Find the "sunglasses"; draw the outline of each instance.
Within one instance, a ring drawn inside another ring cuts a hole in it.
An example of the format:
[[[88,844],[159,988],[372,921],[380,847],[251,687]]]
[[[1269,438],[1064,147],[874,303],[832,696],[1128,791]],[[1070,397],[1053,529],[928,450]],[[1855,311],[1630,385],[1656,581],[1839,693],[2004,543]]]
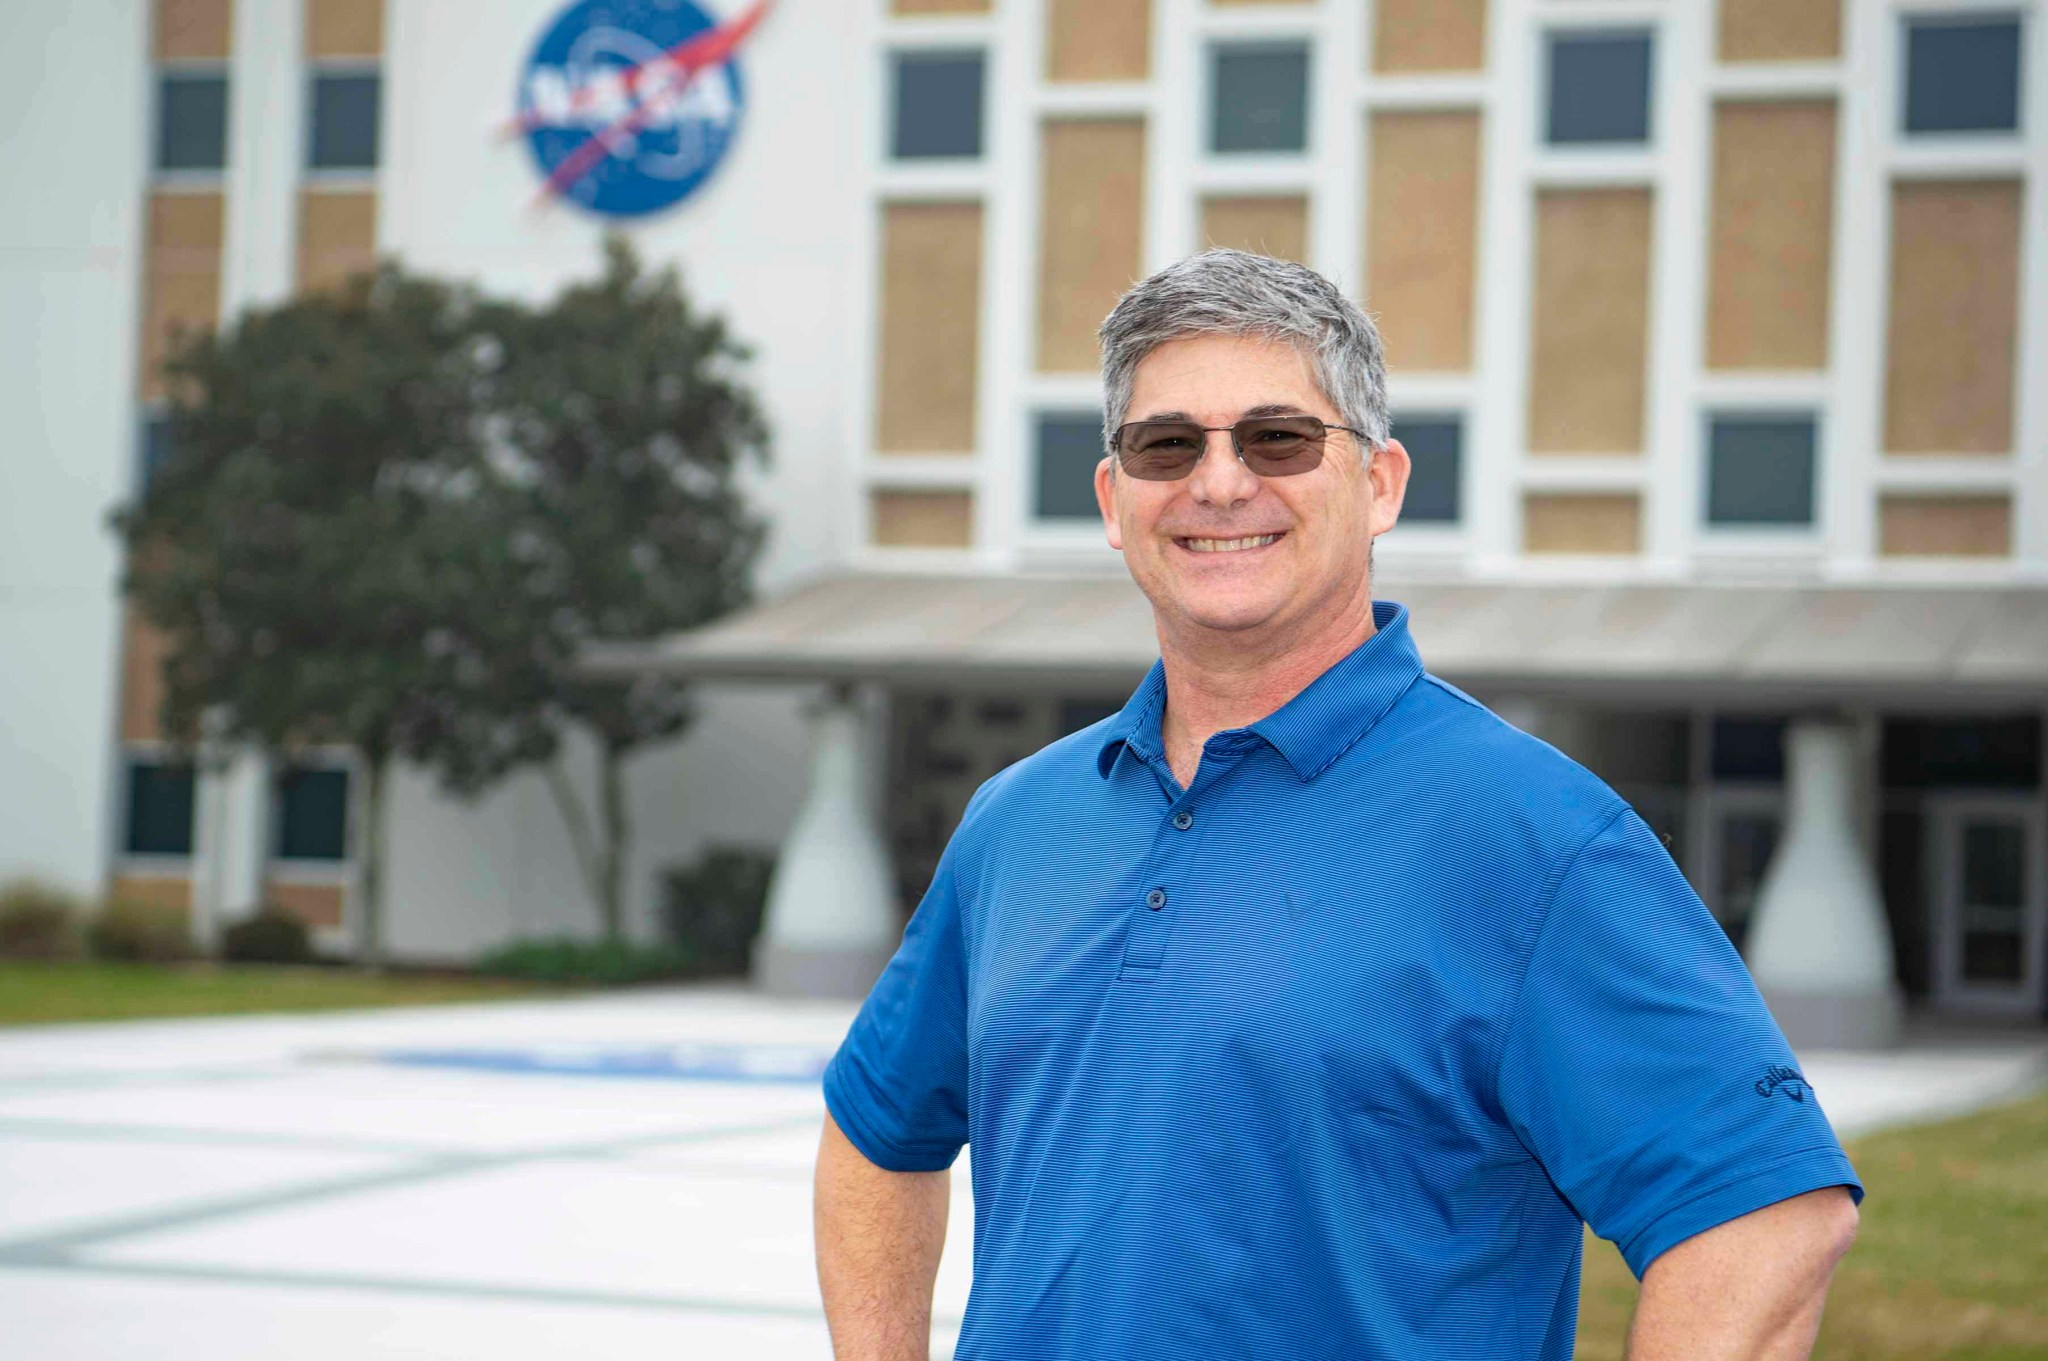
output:
[[[1109,442],[1122,470],[1136,479],[1156,481],[1179,480],[1189,475],[1204,456],[1206,432],[1228,429],[1236,454],[1249,470],[1262,477],[1289,476],[1309,472],[1321,463],[1329,431],[1344,430],[1363,440],[1362,433],[1349,427],[1329,424],[1311,416],[1265,416],[1248,418],[1226,427],[1203,427],[1191,420],[1149,420],[1126,423],[1117,429]]]

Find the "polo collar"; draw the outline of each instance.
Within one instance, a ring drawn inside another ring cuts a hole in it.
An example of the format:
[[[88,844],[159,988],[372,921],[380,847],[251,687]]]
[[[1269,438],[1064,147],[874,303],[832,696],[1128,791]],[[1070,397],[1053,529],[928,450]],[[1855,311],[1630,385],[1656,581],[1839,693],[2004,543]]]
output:
[[[1375,633],[1349,655],[1337,662],[1278,710],[1248,727],[1248,731],[1262,738],[1286,759],[1302,781],[1312,780],[1363,738],[1422,673],[1422,663],[1408,627],[1408,610],[1395,601],[1374,601]],[[1123,749],[1149,763],[1163,755],[1161,727],[1167,691],[1163,662],[1157,662],[1105,731],[1097,760],[1099,774],[1106,778]]]

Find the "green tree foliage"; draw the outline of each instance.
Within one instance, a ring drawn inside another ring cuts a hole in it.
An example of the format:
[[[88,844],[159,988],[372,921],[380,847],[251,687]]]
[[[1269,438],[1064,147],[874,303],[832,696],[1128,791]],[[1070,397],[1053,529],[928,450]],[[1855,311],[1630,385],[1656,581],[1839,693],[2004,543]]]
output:
[[[388,267],[341,290],[249,312],[219,334],[183,337],[168,364],[173,450],[140,499],[115,517],[129,547],[127,588],[147,618],[167,635],[163,724],[174,739],[256,743],[285,755],[318,744],[348,745],[360,754],[366,786],[363,825],[353,830],[362,880],[358,957],[374,966],[383,953],[384,806],[392,760],[434,746],[448,725],[450,678],[481,664],[460,651],[467,633],[450,625],[486,603],[505,570],[506,551],[481,517],[485,379],[495,346],[480,328],[483,312],[468,291]]]
[[[687,689],[672,677],[621,679],[588,675],[575,664],[580,650],[592,641],[647,639],[702,625],[744,603],[765,527],[745,506],[736,478],[745,463],[767,459],[767,424],[739,369],[749,355],[718,316],[693,309],[675,269],[646,272],[622,238],[607,241],[603,274],[538,308],[497,308],[490,328],[505,344],[492,391],[492,510],[513,561],[514,579],[469,645],[488,661],[481,684],[468,694],[440,764],[458,786],[477,787],[526,762],[542,762],[607,938],[621,934],[623,874],[631,838],[624,768],[632,754],[682,733],[691,717]],[[589,807],[567,770],[570,731],[581,732],[596,755],[596,807]]]
[[[248,312],[220,335],[185,338],[171,361],[173,453],[139,502],[116,517],[130,548],[128,589],[167,640],[164,730],[185,741],[255,742],[286,755],[312,744],[346,744],[361,754],[367,796],[355,841],[362,876],[359,957],[382,958],[384,808],[392,760],[407,758],[433,767],[450,789],[473,796],[526,765],[546,773],[606,936],[621,932],[623,870],[631,843],[624,768],[632,754],[680,734],[691,718],[686,689],[671,678],[594,678],[576,665],[589,641],[645,639],[701,624],[742,603],[763,533],[736,486],[742,464],[767,456],[767,426],[738,369],[748,355],[717,317],[693,310],[675,271],[645,272],[624,242],[612,240],[601,276],[540,306],[493,300],[389,265],[342,290]],[[566,765],[579,745],[596,752],[594,808]]]

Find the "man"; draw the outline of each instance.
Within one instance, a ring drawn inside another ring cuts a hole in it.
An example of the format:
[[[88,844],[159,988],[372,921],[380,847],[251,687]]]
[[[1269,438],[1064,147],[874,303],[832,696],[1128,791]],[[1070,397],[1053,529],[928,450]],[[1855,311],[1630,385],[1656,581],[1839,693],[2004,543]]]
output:
[[[956,1355],[965,1361],[1318,1358],[1556,1361],[1572,1353],[1583,1221],[1617,1244],[1644,1284],[1629,1343],[1633,1361],[1806,1357],[1833,1267],[1852,1237],[1861,1187],[1735,953],[1648,828],[1599,780],[1423,671],[1401,606],[1371,599],[1370,543],[1398,519],[1410,462],[1388,430],[1380,345],[1369,318],[1312,270],[1236,252],[1210,251],[1160,271],[1124,296],[1101,329],[1109,449],[1095,483],[1108,538],[1153,606],[1162,658],[1122,712],[1000,773],[975,795],[905,936],[825,1077],[828,1117],[817,1170],[817,1243],[826,1310],[840,1361],[925,1358],[932,1282],[944,1235],[948,1168],[964,1142],[973,1146],[975,1281]]]

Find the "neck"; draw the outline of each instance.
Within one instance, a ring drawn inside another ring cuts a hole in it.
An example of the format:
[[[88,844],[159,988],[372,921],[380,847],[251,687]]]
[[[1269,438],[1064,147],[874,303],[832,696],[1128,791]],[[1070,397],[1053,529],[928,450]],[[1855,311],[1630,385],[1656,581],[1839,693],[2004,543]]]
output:
[[[1308,618],[1242,631],[1226,632],[1159,619],[1158,627],[1168,696],[1160,733],[1168,761],[1183,787],[1191,783],[1204,743],[1217,732],[1249,726],[1279,709],[1376,633],[1369,580],[1361,580],[1356,594],[1341,607],[1322,611]]]

